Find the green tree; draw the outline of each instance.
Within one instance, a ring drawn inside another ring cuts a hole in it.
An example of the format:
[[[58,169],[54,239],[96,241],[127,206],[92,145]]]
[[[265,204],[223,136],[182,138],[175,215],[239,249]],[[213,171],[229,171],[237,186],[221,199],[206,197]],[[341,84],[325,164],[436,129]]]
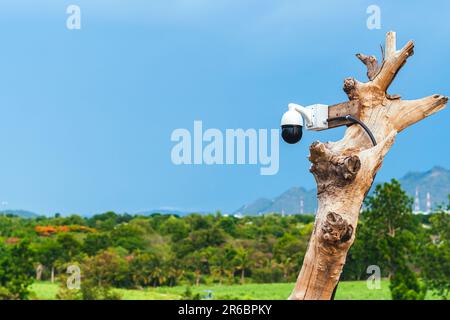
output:
[[[238,236],[237,235],[236,230],[236,226],[238,223],[238,219],[232,216],[226,216],[228,217],[222,216],[218,218],[218,226],[228,234],[234,237]]]
[[[171,236],[173,241],[177,242],[183,239],[188,236],[189,232],[189,228],[186,222],[182,219],[178,218],[174,216],[170,216],[161,226],[161,230],[163,234],[167,234]]]
[[[232,263],[237,271],[240,272],[240,278],[241,284],[243,284],[245,280],[245,271],[249,269],[250,268],[252,264],[252,260],[250,258],[250,254],[251,254],[250,250],[245,248],[241,246],[236,249],[236,253],[232,261]]]
[[[84,240],[83,245],[83,251],[90,256],[92,256],[98,253],[98,252],[106,249],[112,245],[112,241],[107,233],[89,233]]]
[[[185,266],[194,273],[195,281],[195,286],[199,286],[202,274],[205,274],[209,272],[209,266],[208,262],[210,257],[210,251],[206,249],[197,250],[191,253],[184,258]]]
[[[130,251],[141,250],[145,249],[145,241],[143,238],[145,231],[139,226],[135,225],[131,225],[127,223],[123,223],[125,224],[120,224],[113,228],[111,232],[111,238],[114,245],[118,247],[122,247]]]
[[[11,247],[0,244],[0,299],[27,299],[29,295],[29,287],[32,283],[34,270],[33,265],[34,262],[33,257],[33,252],[30,250],[28,241],[20,241],[19,243]]]
[[[150,285],[155,284],[154,273],[154,269],[160,269],[160,261],[156,255],[151,253],[145,252],[139,252],[133,256],[130,262],[129,269],[134,285],[137,286],[144,287]],[[158,284],[161,279],[157,274]]]
[[[421,273],[426,283],[428,288],[433,290],[443,299],[447,299],[450,289],[450,215],[442,209],[430,217],[431,228],[421,251]]]
[[[366,208],[362,215],[365,228],[373,242],[368,244],[372,246],[371,250],[377,250],[381,253],[379,261],[373,261],[371,264],[386,268],[391,277],[390,289],[393,299],[422,299],[425,293],[423,288],[420,285],[416,274],[412,271],[410,266],[412,258],[416,252],[416,239],[415,235],[418,231],[418,225],[412,213],[412,201],[401,188],[400,184],[396,180],[392,180],[391,183],[386,183],[377,185],[373,196],[368,196],[365,202]]]
[[[81,242],[76,239],[72,234],[68,233],[62,233],[57,236],[56,241],[61,249],[58,259],[59,260],[64,263],[72,261],[75,257],[81,253],[82,246]]]
[[[51,270],[51,282],[53,283],[55,279],[55,271],[56,265],[58,260],[63,254],[64,249],[59,242],[52,238],[46,238],[41,242],[36,245],[35,248],[36,255],[38,262],[45,266]]]
[[[210,256],[209,262],[209,266],[211,273],[215,279],[219,281],[219,284],[222,284],[225,279],[230,282],[234,282],[234,274],[236,270],[236,266],[235,262],[237,262],[236,258],[237,252],[233,243],[229,243],[219,248],[215,247],[208,247]]]
[[[177,285],[178,281],[182,278],[185,272],[184,268],[181,264],[179,259],[174,258],[172,258],[165,262],[165,269],[167,277],[167,283],[169,286],[173,286]]]
[[[83,272],[82,285],[86,279],[90,279],[99,287],[114,287],[112,286],[121,287],[125,287],[130,283],[130,279],[128,261],[115,250],[111,248],[100,252],[96,256],[85,258],[80,268]]]

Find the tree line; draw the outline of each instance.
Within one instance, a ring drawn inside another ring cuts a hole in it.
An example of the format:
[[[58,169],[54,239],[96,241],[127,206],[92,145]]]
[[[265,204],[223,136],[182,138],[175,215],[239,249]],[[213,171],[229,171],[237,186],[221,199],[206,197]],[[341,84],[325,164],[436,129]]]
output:
[[[26,219],[9,215],[0,216],[0,299],[26,299],[31,297],[29,287],[36,280],[58,281],[62,286],[57,296],[62,299],[111,299],[120,298],[111,288],[138,288],[162,286],[211,284],[225,284],[291,282],[297,277],[314,224],[314,215],[288,215],[270,214],[238,218],[217,213],[208,215],[192,214],[185,216],[154,214],[147,216],[120,214],[107,212],[90,217],[82,217],[78,215],[45,217]],[[349,253],[341,280],[367,280],[367,266],[375,265],[380,268],[382,277],[390,277],[391,294],[394,299],[422,299],[427,290],[434,290],[443,298],[447,297],[450,284],[450,217],[444,210],[438,210],[430,215],[412,215],[412,201],[401,188],[398,182],[394,181],[378,186],[372,196],[367,198],[362,212],[355,242]],[[68,265],[78,265],[81,271],[81,290],[68,290],[66,286]]]

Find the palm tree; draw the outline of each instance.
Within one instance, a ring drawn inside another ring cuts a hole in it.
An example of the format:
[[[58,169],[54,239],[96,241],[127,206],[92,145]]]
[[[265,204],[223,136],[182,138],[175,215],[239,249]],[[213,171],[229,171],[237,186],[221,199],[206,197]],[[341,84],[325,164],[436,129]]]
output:
[[[157,285],[161,285],[166,279],[164,272],[164,270],[158,265],[153,268],[150,273],[150,278],[151,278],[153,282],[153,286],[156,287]]]
[[[240,247],[236,249],[236,254],[233,260],[233,264],[234,264],[237,271],[240,271],[240,278],[241,284],[243,284],[245,280],[245,270],[249,268],[251,263],[249,251],[242,247]]]

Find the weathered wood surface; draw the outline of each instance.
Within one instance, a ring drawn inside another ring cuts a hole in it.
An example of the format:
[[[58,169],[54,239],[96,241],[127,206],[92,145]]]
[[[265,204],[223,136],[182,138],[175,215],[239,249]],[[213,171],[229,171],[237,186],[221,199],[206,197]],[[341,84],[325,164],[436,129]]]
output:
[[[328,111],[328,118],[333,118],[340,117],[348,115],[352,115],[359,119],[360,115],[360,105],[358,100],[353,100],[351,101],[345,102],[329,106]],[[348,120],[333,120],[328,122],[328,128],[331,128],[351,124],[352,122]]]
[[[359,106],[359,118],[370,128],[379,145],[373,146],[368,136],[360,126],[354,125],[348,127],[342,140],[328,143],[314,142],[310,147],[311,171],[316,179],[319,205],[314,228],[298,279],[290,299],[330,299],[337,284],[345,262],[347,253],[355,238],[358,219],[363,200],[369,190],[386,154],[394,142],[396,135],[405,128],[444,108],[448,100],[445,96],[436,94],[417,100],[401,100],[400,96],[387,94],[387,90],[398,72],[413,53],[414,44],[411,40],[400,50],[396,50],[396,39],[394,31],[386,34],[386,53],[381,65],[371,57],[359,54],[357,56],[367,67],[369,81],[364,83],[351,78],[344,79],[344,89],[350,101],[355,101]]]

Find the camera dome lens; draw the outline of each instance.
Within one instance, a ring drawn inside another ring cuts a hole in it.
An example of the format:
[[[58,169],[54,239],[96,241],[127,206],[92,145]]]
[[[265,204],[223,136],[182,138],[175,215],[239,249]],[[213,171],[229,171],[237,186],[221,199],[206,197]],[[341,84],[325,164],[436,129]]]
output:
[[[302,134],[302,126],[298,125],[282,125],[282,137],[284,141],[290,144],[294,144],[301,140]]]

